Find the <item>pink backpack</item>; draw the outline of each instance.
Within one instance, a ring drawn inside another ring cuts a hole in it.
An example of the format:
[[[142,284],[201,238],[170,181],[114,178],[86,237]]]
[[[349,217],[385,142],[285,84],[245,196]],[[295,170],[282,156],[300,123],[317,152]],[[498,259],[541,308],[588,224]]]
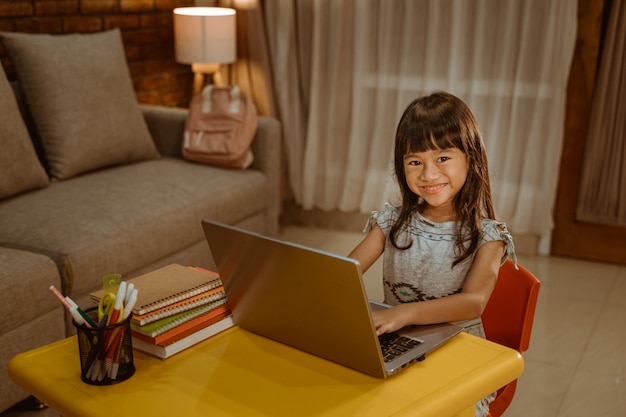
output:
[[[231,168],[248,168],[254,159],[250,147],[257,128],[257,110],[252,100],[236,86],[224,87],[209,85],[192,97],[185,129],[182,151],[183,157],[187,160]]]

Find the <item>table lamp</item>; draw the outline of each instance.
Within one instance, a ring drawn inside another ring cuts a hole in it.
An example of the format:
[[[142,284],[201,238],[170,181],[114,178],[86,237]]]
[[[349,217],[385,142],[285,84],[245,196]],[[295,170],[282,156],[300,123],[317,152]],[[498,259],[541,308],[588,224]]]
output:
[[[175,60],[180,63],[191,64],[194,75],[194,92],[200,91],[205,83],[205,74],[210,77],[210,83],[221,85],[221,80],[219,73],[219,65],[236,62],[236,11],[230,8],[218,7],[183,7],[173,9],[174,17],[173,21],[175,44]]]

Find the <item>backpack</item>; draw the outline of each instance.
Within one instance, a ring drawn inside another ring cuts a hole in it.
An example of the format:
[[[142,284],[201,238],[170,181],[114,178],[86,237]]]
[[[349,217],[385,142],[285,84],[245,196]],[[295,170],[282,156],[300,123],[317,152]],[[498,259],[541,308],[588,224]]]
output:
[[[192,97],[185,129],[182,150],[183,157],[188,160],[230,168],[248,168],[254,159],[250,147],[257,128],[257,110],[252,100],[236,86],[224,87],[209,85]]]

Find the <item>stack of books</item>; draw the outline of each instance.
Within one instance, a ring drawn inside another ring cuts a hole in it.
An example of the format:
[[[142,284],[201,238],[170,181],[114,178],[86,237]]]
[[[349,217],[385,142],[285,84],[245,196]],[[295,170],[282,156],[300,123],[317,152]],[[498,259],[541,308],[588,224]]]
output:
[[[217,273],[197,267],[187,267],[176,264],[171,264],[167,266],[127,281],[139,290],[131,321],[131,330],[133,347],[159,358],[165,359],[189,347],[234,325],[222,283]],[[104,291],[98,291],[90,294],[93,302],[98,303]]]

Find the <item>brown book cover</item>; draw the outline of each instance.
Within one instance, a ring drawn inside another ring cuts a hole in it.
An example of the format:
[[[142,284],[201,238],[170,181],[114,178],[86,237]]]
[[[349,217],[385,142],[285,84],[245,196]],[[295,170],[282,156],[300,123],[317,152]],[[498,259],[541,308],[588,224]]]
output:
[[[142,315],[220,286],[221,282],[217,273],[206,270],[201,271],[177,264],[171,264],[164,267],[129,280],[127,282],[132,283],[138,291],[138,298],[133,310],[133,314]],[[105,290],[100,290],[89,294],[92,300],[97,304],[103,295]]]

